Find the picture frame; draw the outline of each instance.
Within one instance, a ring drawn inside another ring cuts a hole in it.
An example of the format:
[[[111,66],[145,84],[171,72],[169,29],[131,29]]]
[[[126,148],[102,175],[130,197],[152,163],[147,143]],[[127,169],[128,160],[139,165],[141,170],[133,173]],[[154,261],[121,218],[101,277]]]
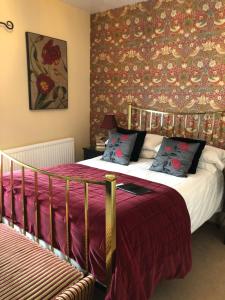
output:
[[[56,38],[50,37],[35,33],[30,32],[26,32],[27,67],[28,71],[28,80],[29,102],[29,109],[32,110],[55,109],[68,109],[68,79],[67,56],[67,42]]]

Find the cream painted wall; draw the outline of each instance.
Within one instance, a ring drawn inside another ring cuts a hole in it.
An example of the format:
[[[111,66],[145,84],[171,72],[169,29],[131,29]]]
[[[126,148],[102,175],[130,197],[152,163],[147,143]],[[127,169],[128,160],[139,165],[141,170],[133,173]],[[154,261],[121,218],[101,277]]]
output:
[[[88,13],[63,2],[59,0],[0,0],[0,21],[10,20],[14,22],[15,28],[13,32],[8,32],[2,27],[0,27],[0,133],[0,148],[4,149],[19,146],[51,140],[64,137],[74,136],[76,148],[76,160],[82,159],[82,147],[89,144],[90,112],[90,83],[89,79],[90,59],[90,18]],[[26,31],[38,33],[67,41],[69,98],[69,108],[65,110],[55,110],[33,111],[29,111],[28,98],[27,69],[25,35]]]

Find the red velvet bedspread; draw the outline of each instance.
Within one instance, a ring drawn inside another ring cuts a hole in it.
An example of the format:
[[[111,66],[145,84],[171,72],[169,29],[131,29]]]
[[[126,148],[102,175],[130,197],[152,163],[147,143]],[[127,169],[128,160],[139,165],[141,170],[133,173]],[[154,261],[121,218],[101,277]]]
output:
[[[171,188],[164,185],[117,173],[117,183],[126,183],[131,182],[151,188],[153,193],[137,196],[118,189],[116,194],[117,226],[117,246],[115,268],[110,289],[105,299],[120,300],[147,300],[152,294],[158,282],[162,279],[181,278],[185,276],[191,268],[191,241],[190,220],[186,205],[180,194]],[[89,255],[91,271],[100,282],[104,282],[105,266],[105,190],[104,186],[90,185],[89,197],[89,220],[90,250]],[[84,191],[82,184],[71,184],[70,204],[71,236],[71,252],[70,256],[75,258],[82,266],[84,262],[84,211],[83,207]],[[64,190],[65,184],[58,180],[54,180],[53,185],[55,229],[55,246],[65,253],[66,246],[65,235],[65,201]],[[41,223],[40,234],[42,239],[50,244],[49,225],[48,188],[48,177],[44,176],[38,176],[39,188],[39,196]],[[70,164],[48,169],[62,175],[74,175],[92,179],[98,179],[102,180],[104,175],[109,172],[77,164]],[[34,173],[26,171],[26,183],[25,194],[27,198],[28,216],[28,227],[30,232],[34,234]],[[14,189],[16,220],[18,225],[22,224],[20,191],[21,187],[21,174],[16,171],[14,175]],[[11,207],[9,193],[9,176],[4,175],[4,207],[6,216],[9,217]]]

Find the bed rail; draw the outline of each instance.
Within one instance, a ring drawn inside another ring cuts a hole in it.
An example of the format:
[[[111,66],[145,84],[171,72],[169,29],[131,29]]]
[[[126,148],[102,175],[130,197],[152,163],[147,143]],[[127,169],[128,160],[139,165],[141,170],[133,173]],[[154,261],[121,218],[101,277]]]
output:
[[[70,257],[70,222],[69,218],[70,210],[70,183],[73,182],[84,184],[84,229],[85,227],[84,237],[85,265],[83,269],[88,273],[90,269],[89,266],[89,228],[88,224],[89,194],[89,185],[100,185],[105,186],[106,195],[105,202],[105,222],[106,226],[105,233],[105,243],[106,253],[105,257],[106,271],[106,286],[109,286],[113,270],[113,260],[116,249],[116,176],[112,174],[106,175],[104,180],[100,181],[92,180],[73,176],[63,176],[56,174],[27,165],[3,152],[4,151],[0,151],[0,223],[2,222],[4,215],[3,172],[4,161],[8,160],[10,164],[10,196],[11,208],[10,225],[14,228],[15,212],[15,200],[13,196],[13,185],[14,165],[20,166],[21,170],[21,196],[23,219],[23,223],[22,230],[23,234],[26,234],[27,222],[26,199],[25,194],[25,171],[26,169],[34,172],[35,209],[35,237],[37,242],[39,242],[40,214],[38,199],[38,174],[46,175],[48,179],[49,221],[50,229],[51,251],[53,251],[54,232],[53,207],[53,196],[52,191],[53,187],[52,182],[53,179],[59,179],[65,182],[65,206],[66,246],[66,258],[68,262],[71,262]]]
[[[135,128],[142,130],[146,130],[150,132],[157,133],[167,136],[180,136],[194,138],[201,138],[207,141],[208,144],[225,149],[225,111],[188,112],[172,112],[158,111],[145,108],[138,107],[133,105],[130,101],[128,104],[128,129]]]

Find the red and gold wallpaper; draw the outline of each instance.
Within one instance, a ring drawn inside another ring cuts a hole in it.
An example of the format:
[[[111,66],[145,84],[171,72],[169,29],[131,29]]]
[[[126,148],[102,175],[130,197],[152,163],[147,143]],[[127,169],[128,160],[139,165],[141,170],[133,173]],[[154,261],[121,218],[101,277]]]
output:
[[[100,124],[105,113],[115,113],[120,125],[126,125],[127,102],[131,100],[139,106],[168,111],[204,111],[225,110],[225,0],[152,0],[92,15],[91,20],[91,136],[93,144],[96,133],[100,132]]]

